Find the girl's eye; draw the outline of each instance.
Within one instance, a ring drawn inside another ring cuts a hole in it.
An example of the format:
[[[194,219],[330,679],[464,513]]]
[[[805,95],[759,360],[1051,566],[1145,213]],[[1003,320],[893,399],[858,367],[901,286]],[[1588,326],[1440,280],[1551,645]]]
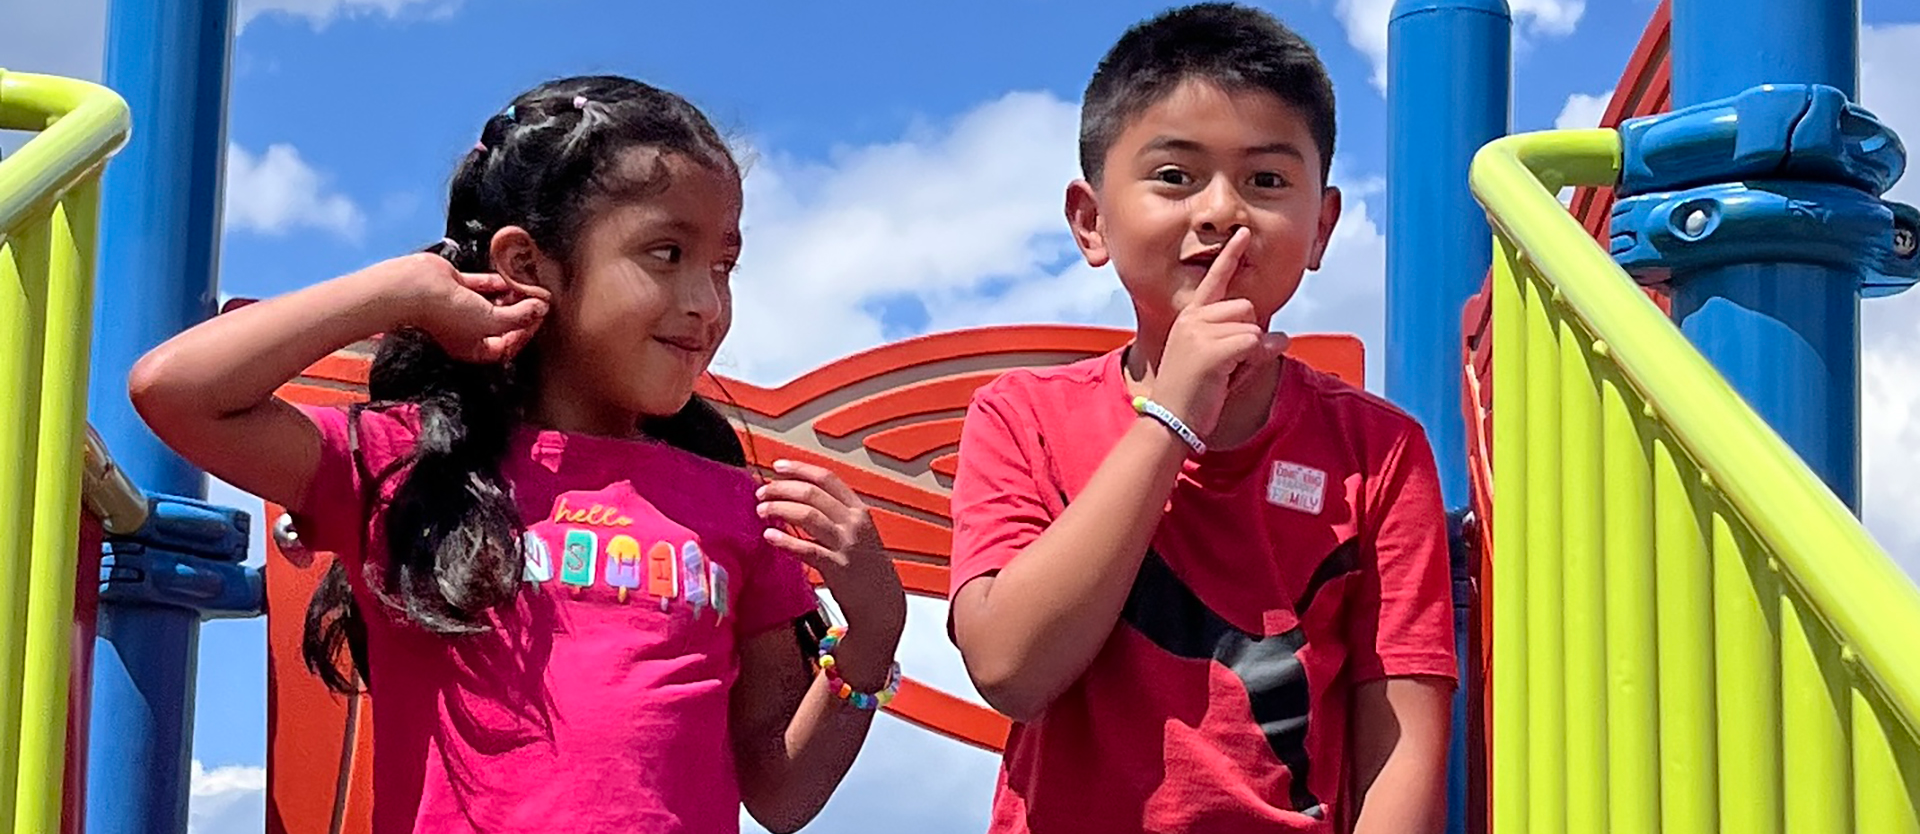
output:
[[[1187,173],[1176,168],[1163,168],[1154,173],[1155,179],[1164,183],[1177,186],[1190,184],[1191,179]]]
[[[1261,172],[1253,176],[1253,182],[1256,187],[1263,188],[1279,188],[1287,186],[1284,178],[1275,172]]]
[[[679,264],[684,254],[684,250],[677,245],[667,244],[650,249],[649,254],[662,259],[671,264]]]

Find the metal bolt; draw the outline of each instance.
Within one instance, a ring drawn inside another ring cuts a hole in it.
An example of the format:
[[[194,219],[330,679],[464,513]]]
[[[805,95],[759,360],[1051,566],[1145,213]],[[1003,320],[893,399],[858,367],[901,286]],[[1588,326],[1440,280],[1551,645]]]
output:
[[[1893,240],[1893,249],[1896,256],[1902,258],[1912,257],[1920,246],[1920,241],[1916,241],[1916,233],[1914,229],[1903,226],[1895,226]]]
[[[273,535],[276,543],[283,552],[296,550],[302,548],[298,533],[293,526],[293,520],[290,514],[283,513],[275,521],[273,528]]]
[[[1684,233],[1690,237],[1696,237],[1705,232],[1709,217],[1704,210],[1696,209],[1687,215],[1683,224]]]

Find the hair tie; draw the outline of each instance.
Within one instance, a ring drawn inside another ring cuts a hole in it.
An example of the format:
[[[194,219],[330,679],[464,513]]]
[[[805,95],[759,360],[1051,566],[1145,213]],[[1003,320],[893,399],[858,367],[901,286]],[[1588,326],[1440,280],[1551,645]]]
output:
[[[506,120],[511,121],[515,119],[516,115],[516,105],[509,105],[502,114]]]
[[[589,100],[583,95],[575,95],[572,100],[572,106],[578,110],[584,110]]]
[[[473,147],[472,150],[484,153],[487,149],[483,141],[477,141]]]

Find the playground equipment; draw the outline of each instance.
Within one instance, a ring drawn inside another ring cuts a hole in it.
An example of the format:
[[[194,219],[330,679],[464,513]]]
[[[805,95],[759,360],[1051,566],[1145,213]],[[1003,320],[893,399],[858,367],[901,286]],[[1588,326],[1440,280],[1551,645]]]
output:
[[[1899,139],[1853,105],[1858,7],[1818,0],[1678,0],[1658,8],[1606,112],[1606,129],[1507,136],[1510,19],[1504,0],[1399,0],[1391,12],[1387,393],[1425,423],[1438,451],[1445,500],[1463,516],[1454,578],[1468,684],[1458,702],[1450,820],[1453,831],[1920,832],[1920,666],[1901,643],[1920,630],[1920,595],[1851,516],[1858,503],[1858,300],[1908,288],[1920,274],[1920,213],[1879,199],[1906,165]],[[246,516],[199,502],[202,477],[159,447],[130,413],[120,383],[139,351],[208,314],[230,7],[191,0],[115,2],[106,86],[0,73],[0,126],[42,132],[0,167],[0,374],[8,388],[0,460],[23,462],[0,480],[0,502],[17,520],[0,541],[0,750],[0,817],[21,832],[174,832],[184,828],[193,649],[202,616],[271,615],[269,831],[364,831],[362,701],[329,697],[286,654],[315,571],[274,555],[265,576],[244,567]],[[734,404],[754,459],[793,454],[829,464],[883,508],[880,529],[906,584],[920,594],[944,592],[944,483],[965,395],[1004,368],[1069,360],[1113,347],[1125,334],[1094,328],[1019,327],[922,337],[853,356],[773,390],[719,379],[704,392]],[[959,740],[993,750],[1004,739],[1005,720],[960,698],[912,685],[892,712]],[[310,402],[351,402],[365,381],[365,345],[322,361],[283,393]],[[1305,361],[1358,380],[1360,347],[1348,336],[1296,340]],[[103,194],[99,349],[88,381],[94,207]],[[129,107],[138,130],[102,182],[101,165],[128,136]],[[86,403],[118,461],[83,431]],[[1553,192],[1583,185],[1565,208]]]

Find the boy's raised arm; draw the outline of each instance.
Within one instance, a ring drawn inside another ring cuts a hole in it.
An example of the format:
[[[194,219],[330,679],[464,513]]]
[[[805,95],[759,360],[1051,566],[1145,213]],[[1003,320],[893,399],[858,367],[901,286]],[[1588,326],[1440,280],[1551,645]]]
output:
[[[1167,427],[1146,419],[1136,421],[1108,453],[1080,495],[1049,525],[1038,513],[1008,506],[1009,500],[1039,506],[1039,482],[1031,464],[1019,451],[1006,416],[974,405],[965,424],[954,490],[955,564],[975,559],[1004,565],[958,588],[951,603],[954,638],[976,687],[993,707],[1019,721],[1033,718],[1085,671],[1111,634],[1189,450]],[[1231,236],[1170,331],[1153,385],[1153,398],[1202,436],[1212,433],[1225,400],[1230,374],[1244,366],[1276,361],[1287,339],[1256,324],[1251,301],[1225,298],[1229,280],[1239,268],[1250,236],[1243,228]]]

